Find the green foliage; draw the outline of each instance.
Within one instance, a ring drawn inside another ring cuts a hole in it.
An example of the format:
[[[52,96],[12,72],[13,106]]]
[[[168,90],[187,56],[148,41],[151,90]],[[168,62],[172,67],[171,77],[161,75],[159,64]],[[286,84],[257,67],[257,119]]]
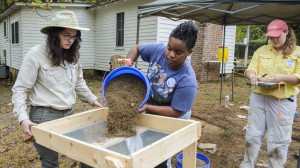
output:
[[[47,2],[44,6],[43,1],[39,0],[33,0],[32,3],[32,11],[35,12],[37,7],[39,7],[44,10],[52,10],[52,8],[50,6],[50,2]]]
[[[5,3],[7,7],[8,6],[14,2],[22,1],[25,2],[31,3],[33,12],[37,11],[36,10],[36,8],[40,8],[44,10],[52,10],[51,5],[51,3],[46,0],[1,0],[0,7],[0,11],[3,11],[5,7],[5,6],[2,5]],[[85,3],[99,3],[99,4],[103,3],[107,3],[116,1],[118,0],[84,0]],[[70,2],[70,3],[74,1],[75,0],[56,0],[59,2]],[[65,8],[67,7],[61,6],[61,8]]]
[[[249,47],[248,54],[249,56],[253,56],[253,53],[260,47],[267,44],[267,39],[259,39],[257,40],[250,40],[249,43]]]
[[[260,47],[266,44],[267,43],[267,39],[260,39],[256,40],[251,40],[249,41],[248,56],[251,57],[256,50]],[[235,57],[238,59],[243,59],[245,55],[245,47],[247,46],[243,45],[236,45],[235,48]]]
[[[98,0],[99,3],[104,3],[117,1],[115,0]]]
[[[267,30],[267,25],[251,25],[250,28],[250,40],[257,40],[261,39],[262,40],[266,40],[265,34]],[[236,43],[242,43],[244,38],[246,37],[247,26],[243,25],[239,26],[237,26],[236,33]],[[297,40],[297,44],[300,45],[300,24],[292,24],[290,25],[289,25],[295,32]]]
[[[97,1],[95,0],[85,0],[85,3],[95,3]]]
[[[266,39],[265,35],[266,31],[266,25],[251,25],[250,28],[250,40],[265,39]],[[247,26],[243,25],[239,25],[241,26],[237,26],[236,33],[236,41],[237,43],[241,43],[243,42],[243,38],[246,38]]]

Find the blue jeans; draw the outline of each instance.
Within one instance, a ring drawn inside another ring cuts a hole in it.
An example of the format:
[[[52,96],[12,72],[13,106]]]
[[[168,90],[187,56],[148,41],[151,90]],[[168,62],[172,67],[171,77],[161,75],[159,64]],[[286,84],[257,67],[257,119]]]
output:
[[[74,111],[73,109],[61,110],[57,110],[52,108],[39,106],[31,106],[29,114],[29,120],[33,122],[39,124],[44,122],[49,121],[67,116],[72,115]],[[33,137],[33,143],[40,157],[41,163],[42,168],[58,168],[58,153],[41,145],[37,144]]]

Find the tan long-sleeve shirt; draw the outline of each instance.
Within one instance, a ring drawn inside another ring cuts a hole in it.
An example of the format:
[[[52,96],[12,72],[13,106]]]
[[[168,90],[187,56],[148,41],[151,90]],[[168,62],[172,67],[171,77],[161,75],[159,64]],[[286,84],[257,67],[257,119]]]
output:
[[[23,121],[24,119],[28,119],[28,115],[26,109],[26,104],[27,94],[28,90],[32,88],[32,93],[29,98],[30,100],[30,104],[34,106],[39,106],[50,107],[55,109],[60,110],[70,109],[76,101],[76,93],[82,101],[92,104],[97,98],[91,91],[87,86],[85,81],[83,78],[83,74],[81,65],[79,63],[75,64],[70,64],[66,62],[58,67],[52,66],[50,60],[47,56],[46,51],[46,47],[45,43],[32,47],[28,52],[24,58],[23,62],[16,81],[12,89],[13,93],[12,100],[14,107],[13,111],[19,122]]]

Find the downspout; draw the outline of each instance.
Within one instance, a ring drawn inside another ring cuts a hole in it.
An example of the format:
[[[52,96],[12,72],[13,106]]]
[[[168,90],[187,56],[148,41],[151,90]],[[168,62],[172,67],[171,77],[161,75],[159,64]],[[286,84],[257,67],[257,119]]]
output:
[[[11,25],[10,20],[10,15],[8,15],[8,19],[7,30],[8,40],[9,55],[9,78],[11,84],[14,80],[13,81],[14,75],[12,73],[12,57],[11,50],[12,52],[11,47],[11,32],[12,34],[10,26]],[[6,54],[7,56],[8,54],[7,54],[8,52],[6,52]]]
[[[12,61],[11,54],[11,33],[10,24],[11,26],[10,19],[10,14],[8,17],[7,31],[8,35],[7,33],[8,37],[8,45],[9,53],[10,61],[9,59],[10,65],[11,68],[12,66],[12,65],[11,61],[12,63],[11,59]]]

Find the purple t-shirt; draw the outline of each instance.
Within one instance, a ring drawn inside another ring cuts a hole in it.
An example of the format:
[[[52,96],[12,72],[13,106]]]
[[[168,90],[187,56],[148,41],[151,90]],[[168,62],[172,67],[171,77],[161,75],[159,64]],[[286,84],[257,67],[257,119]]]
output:
[[[190,111],[196,95],[198,87],[195,73],[188,59],[183,66],[178,69],[174,70],[169,67],[165,53],[166,45],[162,43],[145,43],[140,45],[139,52],[143,60],[149,63],[147,74],[151,88],[150,98],[150,103],[152,104],[164,106],[169,106],[184,113]]]

